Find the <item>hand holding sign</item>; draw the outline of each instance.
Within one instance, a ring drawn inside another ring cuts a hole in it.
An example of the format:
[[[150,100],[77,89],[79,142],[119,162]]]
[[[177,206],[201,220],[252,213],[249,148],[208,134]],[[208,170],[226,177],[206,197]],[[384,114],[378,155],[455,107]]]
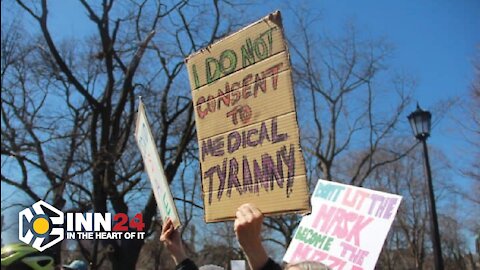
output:
[[[170,252],[172,257],[174,261],[177,265],[185,259],[187,258],[185,250],[182,241],[180,233],[176,228],[175,230],[172,220],[169,218],[167,218],[167,221],[163,224],[161,238],[160,236],[160,241],[162,241]]]
[[[263,219],[263,215],[255,205],[248,203],[240,206],[236,213],[236,218],[234,224],[234,230],[240,245],[247,256],[251,269],[255,270],[260,268],[265,265],[268,260],[268,256],[262,244],[261,234]]]

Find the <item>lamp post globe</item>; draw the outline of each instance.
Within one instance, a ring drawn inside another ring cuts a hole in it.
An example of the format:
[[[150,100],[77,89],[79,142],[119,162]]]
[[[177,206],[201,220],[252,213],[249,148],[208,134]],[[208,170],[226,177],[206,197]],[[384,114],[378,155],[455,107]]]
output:
[[[431,125],[431,114],[429,111],[425,111],[420,108],[420,107],[417,102],[417,109],[408,116],[408,119],[415,137],[421,141],[425,140],[429,137],[430,133]]]

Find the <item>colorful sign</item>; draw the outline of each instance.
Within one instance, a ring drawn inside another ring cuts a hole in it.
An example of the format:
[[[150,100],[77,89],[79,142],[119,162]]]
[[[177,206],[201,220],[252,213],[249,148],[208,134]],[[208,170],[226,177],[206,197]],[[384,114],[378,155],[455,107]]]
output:
[[[289,55],[284,41],[280,12],[275,12],[202,50],[186,58],[195,112],[206,222],[211,222],[234,219],[237,208],[244,203],[252,202],[264,213],[268,215],[291,212],[309,212],[308,189],[305,173],[305,167],[300,145]]]
[[[152,133],[147,118],[144,106],[140,98],[136,124],[135,137],[143,158],[145,169],[150,180],[152,189],[163,221],[165,222],[168,216],[172,221],[175,228],[178,228],[181,224],[173,198],[169,186],[167,179],[165,175]]]
[[[303,218],[284,257],[284,262],[293,263],[306,260],[322,262],[333,270],[338,269],[346,269],[361,270],[374,269],[377,260],[402,198],[401,196],[323,180],[319,180],[311,199],[313,210],[311,214]]]

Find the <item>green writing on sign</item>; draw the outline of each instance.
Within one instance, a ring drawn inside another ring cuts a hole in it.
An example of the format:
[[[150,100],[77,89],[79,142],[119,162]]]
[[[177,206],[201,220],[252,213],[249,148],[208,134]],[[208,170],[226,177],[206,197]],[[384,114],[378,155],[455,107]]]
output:
[[[164,193],[163,198],[162,198],[164,205],[163,203],[164,209],[164,210],[167,216],[170,216],[172,210],[171,209],[170,205],[168,204],[167,197],[166,198],[167,194],[168,193]]]
[[[327,251],[329,251],[333,240],[333,238],[331,237],[317,232],[312,229],[300,226],[297,231],[294,237],[294,238],[303,242],[309,244],[314,247],[320,249]]]
[[[246,38],[238,53],[231,49],[227,49],[222,52],[218,58],[212,57],[207,57],[205,60],[205,81],[209,84],[224,76],[226,76],[232,73],[236,70],[240,63],[242,68],[252,65],[271,56],[273,49],[273,37],[272,32],[278,28],[276,27],[272,27],[260,34],[255,38]],[[195,89],[200,88],[200,80],[196,65],[192,64],[192,71],[195,85]]]

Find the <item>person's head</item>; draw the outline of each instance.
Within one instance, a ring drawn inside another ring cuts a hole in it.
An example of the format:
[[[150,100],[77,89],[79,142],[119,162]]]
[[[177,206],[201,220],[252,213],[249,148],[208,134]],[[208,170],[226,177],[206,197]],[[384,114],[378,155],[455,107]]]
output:
[[[286,265],[285,270],[330,270],[330,268],[319,262],[307,261],[303,261],[305,262],[300,262]]]
[[[75,260],[70,263],[71,264],[65,265],[64,265],[61,267],[65,270],[87,270],[87,264],[83,261],[79,260]]]
[[[25,244],[18,243],[16,244],[11,244],[4,246],[1,250],[1,262],[2,270],[54,270],[54,261],[53,257],[41,252],[30,246]]]

